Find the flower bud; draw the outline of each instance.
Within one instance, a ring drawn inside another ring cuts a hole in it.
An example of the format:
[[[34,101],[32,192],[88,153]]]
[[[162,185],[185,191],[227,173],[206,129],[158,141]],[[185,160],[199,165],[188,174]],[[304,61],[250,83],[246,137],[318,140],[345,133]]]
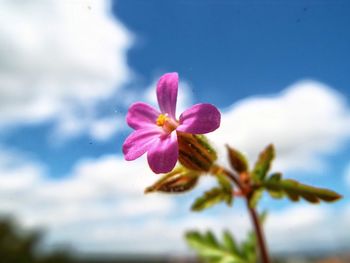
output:
[[[145,193],[157,192],[170,193],[179,193],[188,191],[194,188],[198,181],[199,177],[199,173],[195,171],[189,170],[184,167],[180,166],[176,168],[171,172],[166,174],[160,179],[152,185],[145,189]]]
[[[208,172],[213,164],[217,157],[215,150],[211,147],[207,140],[205,136],[201,135],[195,135],[181,132],[177,132],[178,137],[179,151],[179,162],[184,166],[189,169],[197,171]]]

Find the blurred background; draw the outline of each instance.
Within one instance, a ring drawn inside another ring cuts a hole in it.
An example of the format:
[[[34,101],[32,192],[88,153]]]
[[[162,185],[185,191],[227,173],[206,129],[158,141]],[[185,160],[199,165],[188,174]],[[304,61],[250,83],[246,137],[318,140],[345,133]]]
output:
[[[310,1],[158,0],[46,0],[40,1],[2,0],[0,10],[0,218],[0,254],[4,262],[117,262],[190,262],[194,255],[187,247],[183,237],[184,231],[213,229],[219,234],[224,228],[232,231],[239,241],[250,228],[250,222],[243,203],[237,201],[232,209],[221,205],[199,214],[189,211],[191,202],[214,182],[205,177],[195,191],[186,194],[171,196],[156,194],[144,196],[143,189],[159,178],[150,171],[144,158],[128,163],[123,160],[121,145],[131,130],[125,123],[125,115],[130,104],[139,101],[156,104],[155,87],[157,79],[166,72],[179,71],[180,83],[177,114],[196,102],[214,103],[222,112],[221,128],[209,136],[220,151],[225,143],[242,150],[253,161],[265,145],[274,142],[278,155],[273,170],[282,172],[287,176],[317,186],[332,188],[345,197],[335,204],[310,205],[303,202],[293,204],[264,197],[260,208],[270,210],[265,227],[269,249],[274,256],[288,262],[350,262],[350,202],[348,195],[350,188],[350,2],[345,0],[324,1],[320,0]]]

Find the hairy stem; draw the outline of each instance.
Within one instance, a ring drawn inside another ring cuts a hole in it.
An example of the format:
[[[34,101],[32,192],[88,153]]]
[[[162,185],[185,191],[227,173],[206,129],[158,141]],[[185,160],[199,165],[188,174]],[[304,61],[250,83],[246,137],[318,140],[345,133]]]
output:
[[[256,235],[260,253],[262,263],[270,263],[269,256],[266,245],[266,243],[263,231],[259,217],[255,209],[251,207],[250,208],[249,201],[250,195],[247,191],[246,186],[242,183],[240,179],[237,175],[222,167],[217,165],[213,165],[211,172],[214,174],[223,174],[227,176],[239,189],[243,195],[243,196],[246,200],[248,210],[253,224]]]
[[[253,223],[259,247],[261,259],[262,263],[268,263],[270,262],[265,239],[262,227],[261,228],[261,223],[259,219],[259,217],[255,209],[249,206],[249,203],[247,199],[247,206],[251,219]]]

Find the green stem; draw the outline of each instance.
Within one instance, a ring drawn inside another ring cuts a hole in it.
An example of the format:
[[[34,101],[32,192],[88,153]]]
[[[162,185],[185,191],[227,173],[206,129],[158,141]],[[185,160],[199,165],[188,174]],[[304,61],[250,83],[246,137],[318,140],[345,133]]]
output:
[[[222,167],[217,165],[213,165],[211,171],[214,174],[223,174],[227,176],[240,190],[244,195],[245,200],[246,198],[247,207],[252,221],[257,238],[257,240],[260,252],[261,260],[262,263],[270,263],[269,256],[266,245],[266,243],[263,231],[259,217],[255,209],[249,206],[249,194],[247,194],[246,188],[237,175],[232,173],[228,170]]]

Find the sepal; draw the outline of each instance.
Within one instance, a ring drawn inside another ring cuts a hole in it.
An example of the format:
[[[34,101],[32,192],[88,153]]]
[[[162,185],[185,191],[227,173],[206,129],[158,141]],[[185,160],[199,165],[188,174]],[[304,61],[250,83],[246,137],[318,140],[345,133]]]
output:
[[[216,151],[212,148],[207,139],[204,135],[197,135],[186,133],[181,132],[177,132],[179,148],[179,162],[185,167],[191,170],[199,171],[204,172],[208,172],[212,166],[217,157]]]
[[[172,172],[166,174],[159,180],[150,186],[145,189],[145,193],[157,192],[170,193],[180,193],[188,191],[194,188],[197,184],[200,174],[198,172],[186,169],[185,167],[180,166],[175,168]]]

